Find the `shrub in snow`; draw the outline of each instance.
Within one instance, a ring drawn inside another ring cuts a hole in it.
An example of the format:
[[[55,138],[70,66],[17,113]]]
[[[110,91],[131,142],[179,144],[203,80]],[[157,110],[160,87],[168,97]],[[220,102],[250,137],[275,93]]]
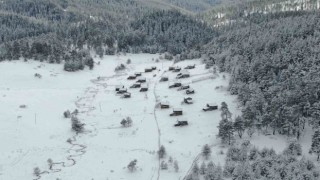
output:
[[[47,161],[50,171],[51,170],[53,165],[53,160],[49,158]]]
[[[164,146],[162,145],[161,145],[158,151],[159,158],[164,158],[166,154],[166,150]]]
[[[131,59],[128,59],[126,63],[129,64],[131,64]]]
[[[34,76],[34,77],[41,78],[42,77],[39,73],[35,73]]]
[[[71,116],[71,114],[69,110],[68,110],[63,113],[63,114],[65,118],[70,118]]]
[[[207,160],[210,156],[212,151],[211,150],[210,146],[207,144],[203,146],[202,150],[202,154]]]
[[[161,169],[163,170],[167,170],[168,168],[168,164],[164,161],[162,161],[160,165]]]
[[[175,159],[174,163],[174,167],[176,173],[177,172],[179,171],[179,166],[177,161]]]
[[[136,168],[137,160],[135,159],[129,163],[127,167],[131,173],[132,172],[136,170]]]
[[[80,122],[76,116],[72,116],[71,118],[72,126],[72,131],[73,129],[76,133],[80,133],[83,132],[84,128],[84,124]]]
[[[70,143],[71,144],[72,143],[72,139],[70,138],[68,138],[66,142]]]
[[[24,105],[20,105],[19,108],[26,108],[28,106]]]
[[[41,172],[41,171],[39,167],[35,167],[33,170],[33,174],[36,176],[40,176]]]
[[[158,60],[157,58],[155,62],[158,63],[159,62],[159,58]]]
[[[123,64],[118,65],[115,69],[115,71],[120,71],[126,69],[126,66]]]
[[[124,127],[131,127],[132,126],[132,122],[133,122],[131,118],[130,117],[126,117],[128,118],[122,119],[123,120],[119,123]]]
[[[78,109],[76,109],[70,114],[74,115],[78,115],[79,112]]]
[[[170,156],[168,161],[169,163],[173,163],[173,158]]]

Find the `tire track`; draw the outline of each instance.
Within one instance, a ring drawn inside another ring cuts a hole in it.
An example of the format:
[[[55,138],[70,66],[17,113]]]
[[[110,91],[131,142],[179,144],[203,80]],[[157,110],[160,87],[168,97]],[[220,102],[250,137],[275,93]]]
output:
[[[159,101],[158,96],[156,92],[156,88],[158,84],[158,81],[155,81],[155,86],[154,84],[153,93],[155,98],[154,113],[153,111],[154,116],[154,120],[155,120],[158,132],[158,149],[160,149],[161,143],[161,131],[159,126],[158,119],[156,113],[156,108],[157,104]],[[159,155],[158,158],[158,163],[157,176],[157,180],[161,179],[160,178],[160,169],[161,171],[160,167],[161,161]],[[167,72],[163,70],[163,71],[159,77],[161,78],[161,77]],[[153,175],[151,178],[151,180],[153,179]]]
[[[76,100],[75,103],[76,108],[79,110],[79,113],[84,114],[88,117],[89,113],[96,109],[96,108],[92,106],[93,103],[96,97],[100,91],[105,89],[108,86],[104,81],[114,78],[127,75],[127,73],[118,73],[114,75],[109,77],[98,77],[97,79],[89,80],[96,86],[86,88],[84,92],[84,95]],[[40,180],[43,176],[43,174],[47,174],[61,172],[63,168],[71,167],[77,164],[77,162],[76,158],[81,156],[85,154],[87,146],[83,144],[77,143],[77,138],[79,135],[78,133],[75,135],[67,141],[71,146],[66,152],[70,155],[66,156],[66,161],[58,162],[53,162],[49,163],[49,171],[43,171],[36,175],[36,178],[33,180]],[[97,127],[96,129],[95,125],[91,124],[94,130],[92,131],[86,131],[85,134],[90,134],[94,132],[95,132],[96,135],[98,132]]]

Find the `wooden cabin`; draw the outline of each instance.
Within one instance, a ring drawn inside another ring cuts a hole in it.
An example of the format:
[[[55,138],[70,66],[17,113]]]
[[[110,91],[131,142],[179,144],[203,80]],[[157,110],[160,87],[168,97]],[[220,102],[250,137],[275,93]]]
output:
[[[170,106],[168,102],[161,102],[160,104],[160,108],[163,109],[168,109]]]
[[[171,112],[170,116],[179,116],[183,114],[183,112],[181,108],[174,108],[172,114]]]
[[[145,72],[152,72],[154,70],[151,68],[145,68]]]
[[[193,65],[189,65],[183,69],[194,69],[195,68],[195,64]]]
[[[122,85],[118,85],[115,87],[115,91],[120,91],[118,90],[125,87]]]
[[[164,77],[161,77],[160,82],[164,82],[169,80],[170,79],[166,76],[162,76]]]
[[[186,90],[186,94],[188,95],[189,94],[194,94],[195,93],[194,89],[190,88]]]
[[[180,87],[182,85],[181,82],[174,82],[173,84],[169,85],[169,89],[170,88]]]
[[[193,101],[191,97],[186,97],[188,98],[184,98],[184,103],[189,104],[193,104]]]
[[[127,92],[123,94],[122,97],[123,98],[131,98],[131,93]]]
[[[129,75],[127,79],[129,80],[133,80],[136,79],[136,75],[130,75],[130,77]]]
[[[140,92],[144,92],[148,91],[148,86],[146,85],[142,86],[141,87]]]
[[[204,109],[203,107],[203,111],[210,111],[218,109],[218,105],[214,103],[208,103]]]
[[[177,73],[177,78],[176,76],[177,79],[188,78],[190,77],[190,73],[186,70],[181,71],[178,75]]]
[[[134,83],[134,84],[129,87],[132,88],[140,88],[141,86],[141,84],[139,83]]]
[[[127,89],[125,88],[120,88],[117,93],[119,94],[123,94],[127,92]]]
[[[180,72],[181,71],[181,67],[175,67],[173,71],[174,72]]]
[[[176,127],[179,126],[184,126],[188,125],[188,121],[177,121],[177,123],[173,125]]]
[[[139,83],[145,83],[146,82],[146,78],[145,77],[141,77],[136,81]]]
[[[189,89],[191,87],[188,85],[181,85],[178,89],[178,91]]]

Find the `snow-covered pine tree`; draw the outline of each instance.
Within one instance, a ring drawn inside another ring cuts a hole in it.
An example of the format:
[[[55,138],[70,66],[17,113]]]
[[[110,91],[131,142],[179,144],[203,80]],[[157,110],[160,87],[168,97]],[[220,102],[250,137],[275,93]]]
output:
[[[234,138],[234,129],[233,122],[228,120],[229,119],[222,119],[219,124],[218,129],[219,127],[218,137],[221,138],[222,142],[225,143],[229,143],[227,144],[231,145],[231,143]]]
[[[241,139],[245,130],[245,123],[242,117],[238,116],[235,118],[234,126],[234,130],[238,133],[238,135]]]
[[[318,129],[317,129],[312,137],[312,142],[310,152],[312,153],[316,153],[317,155],[317,161],[319,161],[320,157],[320,130]]]
[[[205,175],[206,173],[206,165],[203,161],[200,166],[199,173],[201,175]]]
[[[205,144],[202,149],[202,154],[207,160],[210,156],[212,151],[211,150],[210,146],[207,144]]]

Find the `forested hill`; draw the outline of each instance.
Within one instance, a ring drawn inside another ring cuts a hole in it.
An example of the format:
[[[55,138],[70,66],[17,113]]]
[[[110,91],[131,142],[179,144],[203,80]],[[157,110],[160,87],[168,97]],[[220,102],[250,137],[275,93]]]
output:
[[[221,4],[213,7],[204,12],[198,14],[198,18],[202,19],[212,25],[216,27],[229,25],[238,21],[244,20],[246,18],[250,17],[251,14],[259,13],[260,14],[269,14],[281,12],[309,11],[318,10],[320,9],[320,0],[250,0],[240,1],[240,0],[235,3]]]
[[[93,50],[100,56],[117,52],[147,52],[152,53],[169,51],[174,54],[178,54],[203,45],[208,42],[214,34],[213,30],[204,23],[196,20],[191,16],[185,13],[182,13],[174,8],[165,8],[148,5],[136,0],[72,0],[68,1],[64,0],[5,0],[0,3],[0,20],[1,24],[0,31],[0,60],[8,60],[21,58],[48,61],[52,63],[58,63],[64,60],[68,61],[75,65],[71,68],[66,68],[70,70],[82,69],[86,63],[92,68],[92,60],[89,56],[88,50]]]
[[[314,128],[318,128],[320,124],[320,52],[320,15],[318,11],[310,12],[294,11],[296,12],[275,13],[267,15],[256,14],[252,16],[252,20],[250,23],[235,25],[227,28],[220,36],[216,37],[206,46],[205,50],[210,58],[209,62],[217,64],[222,71],[227,71],[233,74],[230,86],[231,93],[236,94],[243,106],[243,119],[248,129],[256,128],[262,128],[274,134],[277,133],[284,134],[289,136],[293,135],[299,138],[308,123]]]

